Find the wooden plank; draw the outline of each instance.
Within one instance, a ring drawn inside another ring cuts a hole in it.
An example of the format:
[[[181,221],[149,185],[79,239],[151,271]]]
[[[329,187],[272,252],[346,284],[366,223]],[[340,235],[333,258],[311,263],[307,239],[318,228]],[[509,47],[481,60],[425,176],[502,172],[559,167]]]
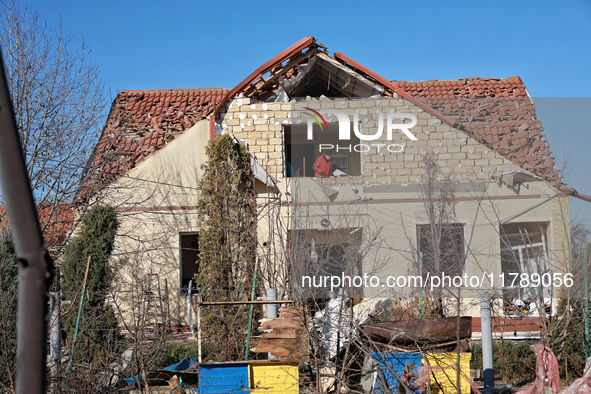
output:
[[[307,352],[308,345],[307,340],[303,340],[306,338],[274,338],[272,339],[267,339],[256,341],[249,341],[250,344],[254,346],[252,351],[257,352],[269,352],[274,353],[275,349],[285,349],[293,352],[294,353],[305,353],[300,350],[303,346]]]
[[[298,66],[301,62],[313,55],[320,52],[319,48],[312,47],[289,60],[282,68],[276,71],[260,84],[252,85],[244,91],[245,96],[249,97],[256,91],[261,89],[274,83],[288,71],[293,68]]]
[[[297,328],[283,328],[281,329],[274,329],[270,332],[267,332],[260,337],[264,339],[277,338],[301,338],[307,335],[307,331],[305,329]]]
[[[298,317],[298,318],[302,319],[302,312],[294,309],[295,310],[289,310],[285,311],[285,307],[284,309],[283,307],[279,315],[282,318],[294,318]]]
[[[297,301],[291,300],[285,300],[267,301],[255,300],[253,301],[217,301],[205,302],[201,302],[200,305],[239,305],[260,304],[274,304],[293,303]]]
[[[279,318],[275,319],[261,319],[261,324],[258,328],[258,330],[276,329],[287,328],[300,328],[305,329],[305,326],[302,320],[298,318]]]
[[[301,314],[295,313],[283,313],[279,315],[281,316],[279,317],[284,318],[298,318],[302,321]]]

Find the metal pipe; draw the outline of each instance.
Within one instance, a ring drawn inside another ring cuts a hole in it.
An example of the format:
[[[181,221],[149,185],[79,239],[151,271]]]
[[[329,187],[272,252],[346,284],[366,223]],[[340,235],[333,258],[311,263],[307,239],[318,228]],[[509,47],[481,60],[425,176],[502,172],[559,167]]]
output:
[[[59,391],[58,382],[59,373],[61,368],[61,316],[60,312],[61,308],[61,295],[58,291],[51,293],[51,318],[50,341],[50,352],[51,374],[51,392],[55,393]]]
[[[19,267],[19,286],[17,316],[17,358],[16,391],[23,394],[45,393],[46,383],[46,358],[48,289],[53,269],[53,264],[44,243],[31,190],[22,149],[20,142],[7,82],[2,55],[0,55],[0,182],[15,246]]]
[[[267,318],[278,318],[277,305],[278,304],[268,304],[266,305],[267,311]],[[274,288],[267,288],[266,291],[266,300],[269,301],[276,301],[277,299],[277,290]],[[270,360],[278,358],[270,353],[268,353],[268,359]]]
[[[267,318],[278,318],[278,311],[277,304],[275,303],[269,303],[271,304],[267,304]],[[277,299],[277,290],[274,288],[267,288],[266,291],[267,296],[266,299],[268,301],[276,301]]]
[[[77,339],[79,329],[79,325],[82,311],[88,275],[91,258],[91,256],[88,256],[85,275],[83,282],[81,296],[78,313],[76,323],[73,340],[70,353],[70,358],[68,368],[67,378],[69,380],[72,368],[75,352],[75,347]],[[68,390],[68,382],[66,382],[65,389]]]
[[[492,331],[491,308],[490,300],[488,295],[484,294],[481,297],[480,309],[481,307],[481,321],[482,343],[483,374],[484,382],[484,388],[494,387],[494,373],[493,354]]]
[[[423,252],[419,252],[419,273],[421,280],[419,290],[419,319],[422,319],[422,293],[423,285],[422,287],[423,281]]]
[[[189,319],[190,331],[192,335],[194,334],[194,330],[192,314],[192,286],[193,280],[190,280],[189,282],[187,295],[188,309]]]
[[[248,328],[246,343],[245,356],[245,360],[248,360],[249,344],[250,339],[251,335],[252,326],[253,308],[255,300],[255,294],[257,274],[257,270],[255,267],[251,296],[251,300],[249,313]]]

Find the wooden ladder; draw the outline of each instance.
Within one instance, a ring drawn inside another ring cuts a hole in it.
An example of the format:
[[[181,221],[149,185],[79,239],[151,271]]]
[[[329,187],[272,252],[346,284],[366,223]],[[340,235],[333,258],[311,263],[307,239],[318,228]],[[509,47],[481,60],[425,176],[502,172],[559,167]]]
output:
[[[144,321],[143,328],[149,330],[153,330],[155,334],[157,334],[160,326],[160,309],[159,307],[161,300],[159,281],[159,275],[156,273],[147,273],[145,279],[143,295],[143,306],[144,310],[143,317]]]

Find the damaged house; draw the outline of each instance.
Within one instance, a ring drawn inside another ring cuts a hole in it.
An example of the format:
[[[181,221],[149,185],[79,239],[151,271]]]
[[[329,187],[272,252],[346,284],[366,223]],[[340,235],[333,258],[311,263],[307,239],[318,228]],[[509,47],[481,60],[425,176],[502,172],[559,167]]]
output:
[[[529,94],[521,78],[470,78],[446,81],[430,80],[415,82],[389,80],[341,53],[332,53],[308,36],[260,66],[233,89],[211,88],[132,91],[121,91],[115,99],[78,194],[79,205],[103,202],[116,206],[122,225],[116,242],[118,258],[127,262],[122,274],[148,289],[168,289],[157,296],[165,299],[178,328],[190,324],[185,300],[189,283],[199,269],[199,188],[207,141],[229,133],[249,151],[256,181],[258,219],[257,240],[263,287],[278,288],[279,297],[328,297],[339,292],[353,299],[358,316],[372,314],[385,300],[423,297],[452,298],[461,293],[464,315],[474,317],[473,331],[479,331],[479,311],[472,303],[485,291],[499,300],[494,330],[519,335],[537,330],[533,322],[513,318],[524,300],[543,298],[549,309],[555,308],[549,300],[560,287],[545,286],[541,295],[529,287],[516,285],[510,279],[523,273],[564,277],[568,272],[569,231],[568,195],[586,199],[563,183]],[[314,167],[315,162],[329,151],[333,174],[317,174]],[[533,318],[541,312],[530,310]]]

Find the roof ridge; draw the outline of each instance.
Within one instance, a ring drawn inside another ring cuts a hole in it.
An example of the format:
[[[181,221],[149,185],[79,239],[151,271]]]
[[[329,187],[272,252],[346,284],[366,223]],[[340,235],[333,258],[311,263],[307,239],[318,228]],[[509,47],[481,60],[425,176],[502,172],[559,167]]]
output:
[[[203,87],[201,88],[186,88],[164,89],[150,89],[128,90],[121,90],[120,93],[133,93],[137,92],[140,93],[159,92],[157,93],[165,92],[188,91],[196,91],[219,90],[230,90],[229,88],[213,87]]]
[[[471,80],[477,80],[488,81],[492,80],[499,81],[503,81],[517,79],[521,78],[518,76],[512,76],[503,78],[493,77],[484,78],[480,77],[468,77],[453,79],[444,79],[440,80],[436,79],[416,80],[391,80],[391,82],[396,83],[418,83],[441,82],[445,82]]]

